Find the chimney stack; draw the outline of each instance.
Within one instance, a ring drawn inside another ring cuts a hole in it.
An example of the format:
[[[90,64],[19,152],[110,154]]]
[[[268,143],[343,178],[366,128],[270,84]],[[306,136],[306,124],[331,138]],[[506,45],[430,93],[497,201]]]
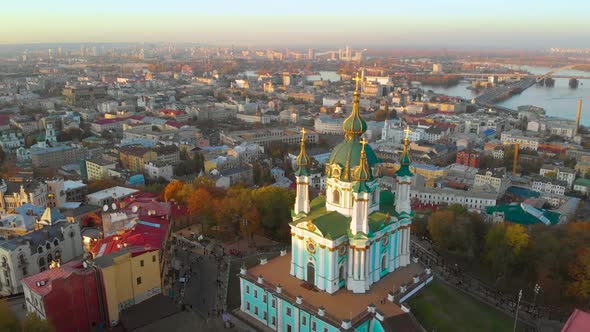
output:
[[[579,99],[578,103],[578,107],[576,121],[575,135],[574,135],[575,137],[578,133],[579,128],[580,124],[581,113],[582,109],[582,99]]]

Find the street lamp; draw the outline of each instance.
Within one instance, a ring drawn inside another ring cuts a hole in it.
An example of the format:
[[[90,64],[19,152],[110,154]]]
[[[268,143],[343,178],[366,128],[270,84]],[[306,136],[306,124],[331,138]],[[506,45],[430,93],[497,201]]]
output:
[[[539,292],[541,288],[539,284],[537,282],[534,287],[534,292],[533,309],[533,313],[535,309],[535,307],[536,299]]]
[[[518,318],[518,313],[520,301],[522,297],[522,288],[519,292],[517,304],[515,314],[515,319],[514,323],[513,332],[517,331],[516,330],[516,326]]]
[[[243,219],[242,223],[244,227],[244,232],[246,235],[248,239],[249,245],[250,247],[250,241],[247,230],[248,225],[248,221],[247,219]]]

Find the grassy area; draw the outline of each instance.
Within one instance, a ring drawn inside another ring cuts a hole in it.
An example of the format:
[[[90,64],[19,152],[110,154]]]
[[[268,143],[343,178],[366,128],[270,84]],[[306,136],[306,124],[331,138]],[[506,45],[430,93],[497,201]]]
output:
[[[513,327],[513,318],[498,310],[486,304],[481,302],[470,296],[439,281],[435,280],[416,295],[409,299],[408,303],[414,316],[423,326],[428,331],[446,332],[457,331],[512,331]],[[524,331],[523,327],[519,325],[517,331]]]

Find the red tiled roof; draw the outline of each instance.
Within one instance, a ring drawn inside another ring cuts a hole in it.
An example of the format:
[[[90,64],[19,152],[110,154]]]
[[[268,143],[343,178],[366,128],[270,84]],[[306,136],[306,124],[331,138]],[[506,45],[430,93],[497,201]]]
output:
[[[127,118],[112,118],[110,119],[105,119],[97,120],[93,123],[95,124],[102,125],[106,124],[110,124],[119,122],[127,120]]]
[[[55,268],[46,270],[42,272],[32,275],[22,279],[22,282],[26,284],[31,290],[33,292],[42,296],[46,295],[51,292],[52,287],[51,286],[51,281],[61,278],[67,278],[81,266],[81,262],[77,261],[72,261],[65,264]],[[45,282],[42,286],[37,286],[37,282]]]
[[[565,325],[561,331],[564,332],[585,332],[589,330],[590,324],[590,314],[581,310],[576,309],[569,318]]]
[[[167,120],[166,125],[171,126],[176,128],[180,128],[185,125],[184,124],[180,122],[176,121],[174,121],[170,120],[172,121],[168,121]]]
[[[186,206],[182,205],[172,204],[171,209],[171,220],[173,220],[179,217],[184,216],[188,214],[188,209]]]
[[[132,115],[134,116],[130,116],[129,119],[137,120],[141,120],[145,118],[145,116],[141,115]]]
[[[162,114],[169,114],[178,115],[185,114],[185,112],[181,110],[169,109],[160,109],[162,110],[157,111]]]
[[[103,256],[126,247],[142,247],[148,249],[160,249],[162,245],[168,229],[169,223],[166,219],[150,216],[140,216],[139,221],[132,229],[128,230],[121,234],[113,235],[95,242],[90,250],[94,257]]]

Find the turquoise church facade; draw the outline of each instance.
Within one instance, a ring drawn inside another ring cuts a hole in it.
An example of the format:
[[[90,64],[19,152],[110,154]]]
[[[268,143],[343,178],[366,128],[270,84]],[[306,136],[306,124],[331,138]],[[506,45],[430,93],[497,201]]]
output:
[[[281,257],[260,264],[274,264],[274,260],[285,260],[272,267],[288,269],[289,283],[284,277],[275,279],[280,283],[272,284],[262,275],[255,277],[250,273],[273,273],[264,268],[248,270],[243,267],[240,274],[241,298],[240,310],[266,327],[276,331],[326,332],[337,331],[387,331],[379,319],[380,312],[371,304],[361,312],[351,312],[349,319],[334,316],[319,306],[310,305],[294,292],[298,288],[286,284],[292,284],[321,293],[322,301],[338,301],[345,296],[347,300],[354,296],[370,296],[372,286],[395,271],[411,264],[410,253],[410,228],[413,215],[410,204],[410,187],[413,175],[410,170],[409,140],[406,134],[400,169],[396,176],[397,186],[395,201],[391,192],[381,192],[377,165],[380,161],[362,136],[368,127],[359,112],[358,80],[354,95],[353,111],[343,124],[345,134],[342,142],[334,148],[326,167],[326,192],[311,201],[309,197],[310,169],[312,162],[306,151],[304,130],[302,130],[301,151],[297,158],[296,185],[297,190],[295,203],[292,211],[290,256],[286,251],[281,252]],[[366,319],[353,319],[353,315],[365,315],[372,312]]]

